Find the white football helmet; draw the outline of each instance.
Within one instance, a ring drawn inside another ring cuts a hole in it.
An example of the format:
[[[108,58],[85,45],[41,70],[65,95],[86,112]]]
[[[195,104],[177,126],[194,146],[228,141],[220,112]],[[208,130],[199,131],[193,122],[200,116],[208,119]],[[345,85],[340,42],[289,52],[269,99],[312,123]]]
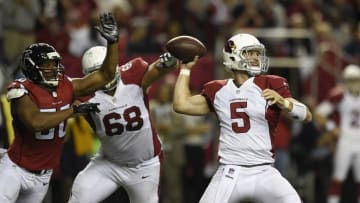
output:
[[[82,70],[85,75],[86,75],[100,68],[106,56],[107,48],[103,46],[95,46],[90,48],[86,51],[85,52],[82,57]],[[105,85],[103,91],[110,91],[116,88],[116,86],[120,78],[120,76],[117,68],[116,73],[114,78],[112,81]]]
[[[360,79],[360,67],[356,65],[352,64],[350,64],[346,66],[343,72],[343,78],[344,80],[355,79]]]
[[[264,44],[263,46],[258,39],[252,35],[248,34],[244,34],[240,33],[242,34],[237,34],[228,39],[223,50],[223,63],[228,70],[236,70],[247,71],[249,75],[255,76],[268,71],[269,63],[269,58],[266,56]],[[258,62],[253,62],[251,59],[247,58],[247,52],[256,50],[259,54],[258,58]]]
[[[350,64],[346,66],[343,72],[343,79],[346,87],[352,95],[359,95],[360,93],[360,68],[358,65],[352,64]]]

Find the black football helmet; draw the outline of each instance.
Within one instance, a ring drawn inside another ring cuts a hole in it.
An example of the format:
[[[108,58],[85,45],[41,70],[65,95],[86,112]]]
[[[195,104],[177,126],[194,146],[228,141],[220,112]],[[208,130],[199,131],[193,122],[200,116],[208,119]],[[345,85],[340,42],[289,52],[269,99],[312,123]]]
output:
[[[20,67],[25,77],[34,82],[50,86],[58,86],[58,81],[63,78],[64,71],[64,67],[60,63],[61,57],[54,47],[46,43],[35,43],[26,48],[23,53],[21,57]],[[56,69],[48,69],[40,68],[41,65],[49,60],[53,60],[56,64]],[[50,70],[54,78],[46,79],[43,71],[47,71],[48,74]]]

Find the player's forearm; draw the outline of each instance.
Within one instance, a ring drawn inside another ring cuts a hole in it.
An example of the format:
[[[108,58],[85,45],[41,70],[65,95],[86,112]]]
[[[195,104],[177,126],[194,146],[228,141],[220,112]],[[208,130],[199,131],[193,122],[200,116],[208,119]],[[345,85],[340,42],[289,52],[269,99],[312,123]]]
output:
[[[116,67],[118,63],[119,55],[118,50],[117,43],[108,43],[106,56],[102,65],[100,69],[103,73],[107,84],[109,82],[115,77]]]
[[[176,112],[182,112],[186,105],[188,99],[191,95],[190,89],[189,88],[189,84],[190,78],[189,74],[183,74],[185,73],[180,71],[180,73],[176,82],[174,90],[173,107]]]
[[[115,76],[116,68],[116,66],[118,62],[118,48],[119,32],[115,18],[111,13],[105,13],[101,15],[100,16],[100,25],[95,27],[95,28],[101,35],[103,37],[107,40],[107,49],[106,56],[102,65],[100,69],[99,69],[103,74],[106,83],[111,81]]]
[[[69,109],[68,109],[56,112],[38,112],[36,113],[30,118],[25,121],[26,126],[36,132],[47,130],[56,127],[62,122],[68,118],[73,115],[73,109],[71,108]]]
[[[158,60],[149,65],[149,66],[148,70],[144,76],[143,80],[142,81],[142,86],[145,91],[150,85],[151,85],[158,80],[170,72],[176,69],[176,64],[170,67],[159,67],[159,60]]]

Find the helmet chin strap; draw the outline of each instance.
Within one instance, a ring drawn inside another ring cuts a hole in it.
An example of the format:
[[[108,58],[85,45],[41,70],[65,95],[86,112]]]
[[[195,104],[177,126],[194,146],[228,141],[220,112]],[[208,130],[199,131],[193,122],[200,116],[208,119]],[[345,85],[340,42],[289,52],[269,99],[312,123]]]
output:
[[[58,84],[59,80],[58,75],[56,79],[57,80],[46,80],[46,79],[43,75],[41,71],[40,72],[40,73],[42,80],[40,83],[44,85],[46,85],[50,87],[56,87]]]
[[[42,83],[52,87],[56,87],[58,85],[58,81],[43,81]]]
[[[106,84],[104,88],[103,89],[104,92],[108,92],[114,90],[116,86],[115,83],[116,85],[117,81],[115,78],[114,80]]]
[[[104,92],[108,92],[113,90],[115,89],[118,82],[120,78],[120,75],[118,71],[117,71],[115,76],[113,80],[111,82],[107,83],[103,89]]]
[[[261,70],[260,66],[249,66],[248,70],[247,71],[251,76],[255,76],[261,74],[262,71]]]
[[[239,65],[241,68],[238,69],[246,71],[250,76],[254,76],[258,75],[262,73],[261,67],[260,65],[256,66],[251,65],[250,61],[246,59],[241,59]]]

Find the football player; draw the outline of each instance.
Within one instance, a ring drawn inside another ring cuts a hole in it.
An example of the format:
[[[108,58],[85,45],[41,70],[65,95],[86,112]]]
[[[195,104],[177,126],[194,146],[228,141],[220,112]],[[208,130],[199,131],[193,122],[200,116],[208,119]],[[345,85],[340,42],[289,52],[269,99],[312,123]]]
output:
[[[346,66],[343,72],[343,79],[344,85],[337,86],[330,91],[326,99],[319,104],[315,111],[316,115],[315,117],[318,124],[337,138],[337,142],[334,156],[332,180],[330,184],[328,198],[328,203],[339,203],[342,185],[351,167],[353,168],[354,176],[358,188],[360,184],[360,150],[359,146],[360,142],[360,66],[353,64],[351,64]],[[357,198],[360,203],[360,193],[358,191]]]
[[[20,66],[25,78],[13,81],[8,88],[7,97],[11,104],[11,112],[13,119],[13,128],[15,132],[15,139],[5,155],[0,159],[0,202],[5,203],[14,202],[41,203],[47,192],[53,170],[59,163],[64,141],[66,119],[75,114],[98,111],[97,104],[85,103],[73,105],[74,98],[90,94],[103,86],[114,78],[118,57],[117,43],[118,39],[118,28],[112,15],[108,13],[100,16],[100,26],[96,28],[107,41],[107,50],[105,62],[99,69],[83,78],[72,79],[64,74],[64,69],[60,62],[61,58],[59,53],[51,45],[44,43],[33,44],[26,48],[21,57]]]
[[[189,78],[191,70],[198,59],[197,55],[193,61],[186,64],[181,64],[181,70],[175,85],[173,107],[176,112],[191,115],[204,115],[214,111],[219,119],[220,130],[218,155],[219,159],[219,166],[200,201],[202,203],[238,202],[246,199],[250,199],[256,202],[271,203],[277,202],[288,203],[301,203],[300,197],[287,180],[273,167],[274,157],[272,142],[274,138],[274,131],[278,123],[281,111],[286,111],[295,119],[309,122],[312,118],[312,114],[304,104],[292,98],[287,80],[281,77],[273,75],[262,75],[268,71],[269,60],[265,53],[265,48],[254,35],[240,33],[235,35],[228,39],[223,50],[224,67],[232,73],[233,77],[228,79],[211,81],[204,85],[202,94],[191,95],[189,87]]]
[[[130,202],[135,203],[155,203],[159,201],[158,193],[160,174],[160,165],[162,150],[161,143],[150,117],[148,96],[146,92],[148,87],[155,81],[176,68],[178,61],[168,53],[161,55],[159,60],[149,64],[141,58],[136,58],[117,68],[116,77],[101,90],[96,91],[94,95],[87,100],[92,103],[99,103],[100,113],[92,113],[87,118],[89,122],[98,136],[101,142],[101,147],[99,151],[86,168],[77,175],[73,184],[69,203],[93,203],[100,202],[117,190],[119,187],[123,187],[129,196]],[[98,70],[103,63],[106,52],[106,47],[97,46],[91,48],[84,53],[82,60],[84,74],[89,75],[94,71]]]

